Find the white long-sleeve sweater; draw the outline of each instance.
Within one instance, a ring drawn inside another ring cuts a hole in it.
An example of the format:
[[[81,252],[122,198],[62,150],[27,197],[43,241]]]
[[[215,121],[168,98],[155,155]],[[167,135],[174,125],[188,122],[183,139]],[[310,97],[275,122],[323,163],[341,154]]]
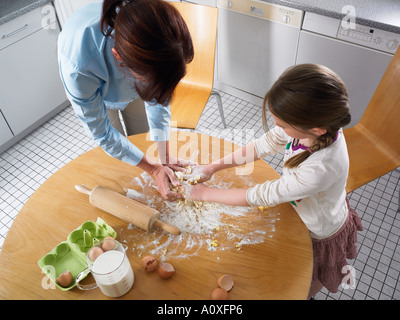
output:
[[[249,204],[253,206],[274,206],[281,203],[290,202],[311,233],[311,237],[320,239],[328,237],[336,232],[343,224],[347,217],[348,207],[347,209],[345,188],[349,166],[349,161],[346,143],[341,129],[334,143],[312,154],[302,163],[298,167],[293,169],[283,168],[282,176],[278,179],[265,182],[248,189],[246,197]],[[285,149],[284,161],[303,151],[302,146],[293,147],[293,138],[289,137],[280,127],[276,127],[253,142],[258,156],[262,158],[269,154],[274,154]]]

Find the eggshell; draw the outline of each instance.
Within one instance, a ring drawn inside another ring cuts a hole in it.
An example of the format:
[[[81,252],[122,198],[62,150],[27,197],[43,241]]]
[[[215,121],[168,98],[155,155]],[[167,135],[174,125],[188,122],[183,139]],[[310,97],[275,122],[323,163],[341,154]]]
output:
[[[161,263],[160,268],[159,266],[158,272],[161,278],[166,279],[170,278],[175,272],[175,270],[173,266],[171,264],[167,263],[163,262],[165,263]]]
[[[63,287],[68,287],[72,284],[72,280],[73,280],[71,272],[68,270],[67,269],[64,273],[60,274],[58,278],[56,280],[59,285]]]
[[[95,261],[97,257],[103,253],[105,252],[99,247],[94,247],[90,249],[89,254],[89,258],[91,261]]]
[[[142,262],[142,266],[146,271],[151,272],[155,271],[157,267],[157,263],[156,258],[150,255],[143,257]]]
[[[234,284],[234,282],[231,276],[226,274],[220,277],[217,282],[219,287],[225,289],[226,291],[230,291],[232,288]]]
[[[228,300],[228,293],[225,289],[221,288],[217,288],[215,289],[214,289],[211,295],[211,299],[214,300]]]
[[[115,245],[114,238],[113,238],[109,236],[103,239],[102,245],[102,249],[105,251],[111,250],[114,249]]]

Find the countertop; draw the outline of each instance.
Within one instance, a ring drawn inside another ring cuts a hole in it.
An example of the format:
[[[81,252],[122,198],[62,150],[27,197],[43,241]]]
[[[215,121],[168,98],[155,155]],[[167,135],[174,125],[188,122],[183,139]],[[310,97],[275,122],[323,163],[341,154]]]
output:
[[[333,1],[329,0],[262,0],[262,1],[289,7],[327,16],[335,18],[341,19],[346,15],[342,13],[342,8],[347,5],[354,6],[356,15],[356,23],[363,25],[388,31],[400,34],[400,0],[337,0]]]
[[[5,23],[16,18],[37,8],[51,2],[51,0],[0,0],[0,25]]]
[[[261,0],[270,3],[277,4],[340,19],[346,15],[342,13],[342,8],[346,5],[350,5],[354,6],[356,13],[356,23],[400,34],[400,0],[337,0],[333,1],[325,0]],[[52,2],[49,0],[0,0],[0,25],[47,3]]]

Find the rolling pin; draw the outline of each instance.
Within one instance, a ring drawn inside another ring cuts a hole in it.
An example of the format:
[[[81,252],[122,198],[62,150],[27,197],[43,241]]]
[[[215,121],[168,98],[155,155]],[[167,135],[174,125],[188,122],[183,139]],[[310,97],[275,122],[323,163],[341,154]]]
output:
[[[80,192],[89,195],[89,201],[92,205],[136,226],[147,231],[152,231],[154,227],[164,230],[172,234],[177,235],[181,233],[180,229],[174,226],[160,220],[160,213],[156,210],[145,205],[139,202],[124,196],[107,188],[101,186],[97,186],[91,190],[83,185],[75,185],[75,189]]]

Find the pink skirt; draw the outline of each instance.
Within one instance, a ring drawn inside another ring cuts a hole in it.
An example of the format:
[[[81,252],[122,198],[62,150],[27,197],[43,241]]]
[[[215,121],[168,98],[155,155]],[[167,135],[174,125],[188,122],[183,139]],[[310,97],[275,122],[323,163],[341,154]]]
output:
[[[326,289],[333,293],[337,292],[339,286],[348,272],[345,272],[343,268],[348,265],[347,259],[354,259],[357,253],[356,249],[357,235],[357,231],[363,231],[361,221],[354,209],[350,207],[348,197],[346,199],[349,211],[346,221],[338,231],[330,237],[322,239],[312,239],[313,251],[313,281],[317,278]]]

